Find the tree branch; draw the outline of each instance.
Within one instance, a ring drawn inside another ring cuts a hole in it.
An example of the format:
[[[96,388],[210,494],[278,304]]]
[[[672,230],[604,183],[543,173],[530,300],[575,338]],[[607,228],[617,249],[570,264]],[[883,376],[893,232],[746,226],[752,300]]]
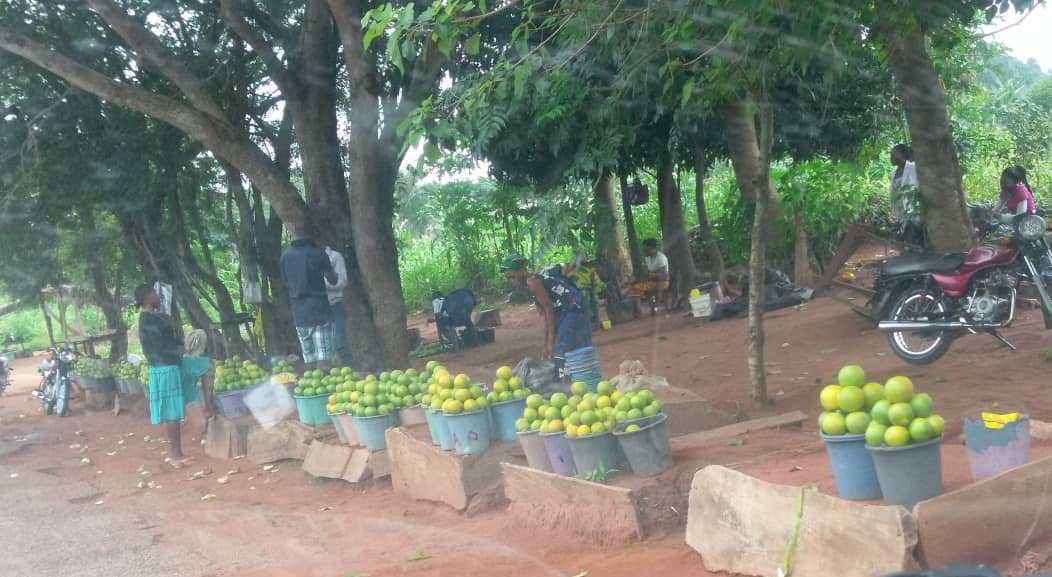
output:
[[[240,0],[221,0],[221,13],[224,20],[239,37],[249,45],[252,49],[263,61],[269,75],[287,99],[295,99],[299,96],[295,92],[288,70],[266,40],[252,28],[244,17]]]
[[[128,43],[131,48],[143,58],[145,62],[163,75],[176,85],[194,107],[216,119],[222,120],[227,117],[194,75],[177,61],[166,47],[138,21],[110,0],[86,0],[87,4],[119,35]]]

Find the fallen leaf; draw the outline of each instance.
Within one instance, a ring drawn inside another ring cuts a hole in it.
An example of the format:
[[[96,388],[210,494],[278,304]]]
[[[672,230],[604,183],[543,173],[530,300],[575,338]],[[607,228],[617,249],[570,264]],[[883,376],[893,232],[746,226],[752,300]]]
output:
[[[234,457],[233,460],[240,460],[244,458],[244,455],[241,455]]]
[[[137,486],[138,489],[143,489],[147,488],[147,484],[144,480],[139,480],[136,486]]]
[[[588,576],[588,572],[587,571],[583,571],[573,576],[574,577],[586,577]]]
[[[737,447],[741,447],[746,443],[745,439],[736,438],[728,441],[727,444],[728,446]]]
[[[784,342],[781,344],[781,348],[786,348],[790,347],[790,343],[788,342]]]
[[[94,503],[96,505],[100,505],[104,504],[104,502],[103,500],[99,500]]]
[[[10,476],[11,479],[14,479],[18,478],[19,474],[17,473],[11,473]]]
[[[135,435],[136,434],[132,432],[128,432],[127,434],[126,432],[126,437],[131,437]]]
[[[143,441],[147,443],[153,442],[152,441],[152,437],[150,435],[146,435],[143,437]]]
[[[118,439],[118,445],[123,445],[124,443],[124,439],[120,439],[119,441]]]
[[[23,414],[19,414],[18,417],[20,419],[24,419],[25,417],[25,415]]]
[[[803,470],[802,467],[798,466],[794,466],[789,469],[789,472],[795,472]]]
[[[218,478],[217,479],[217,483],[223,485],[221,484],[226,484],[230,481],[228,476],[223,476]]]
[[[82,445],[78,444],[73,444],[68,447],[71,449],[80,449]]]
[[[319,507],[318,512],[323,512],[328,511],[332,509],[332,507],[328,506],[324,506],[320,508]]]
[[[115,451],[111,451],[113,452],[107,452],[106,455],[109,456],[114,456],[118,453]]]
[[[97,469],[96,474],[99,475],[103,474],[103,471],[102,470],[98,470]]]
[[[419,561],[429,559],[431,556],[421,551],[417,551],[408,558],[408,561]]]
[[[249,488],[250,490],[254,490],[257,488],[254,486],[250,486]]]
[[[85,457],[81,459],[81,463],[85,465],[90,465],[92,462],[90,458]]]
[[[210,494],[210,493],[201,497],[201,501],[209,501],[213,500],[217,498],[215,494]]]
[[[78,430],[73,433],[77,436],[83,436],[83,432],[80,430]]]
[[[238,474],[241,472],[239,467],[235,467],[234,469],[228,471],[227,475],[233,475]]]
[[[270,471],[275,468],[275,466],[271,464],[267,464],[269,465],[264,465],[262,469],[264,471]]]

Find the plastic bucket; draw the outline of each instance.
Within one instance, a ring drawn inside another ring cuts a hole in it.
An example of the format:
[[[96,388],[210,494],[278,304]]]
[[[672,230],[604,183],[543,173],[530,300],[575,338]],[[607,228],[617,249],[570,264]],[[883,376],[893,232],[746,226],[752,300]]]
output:
[[[578,470],[576,466],[573,453],[570,447],[569,442],[564,433],[560,432],[554,433],[540,433],[551,467],[551,471],[557,474],[565,476],[576,476]]]
[[[304,424],[314,426],[328,424],[331,420],[327,412],[328,393],[309,397],[299,396],[294,397],[295,399],[300,421]]]
[[[899,447],[866,447],[871,454],[885,503],[889,505],[902,505],[910,510],[916,503],[936,496],[942,493],[943,489],[941,463],[941,450],[942,437],[925,442]]]
[[[490,446],[492,437],[489,412],[485,410],[478,410],[473,412],[444,415],[452,438],[453,451],[459,455],[476,455],[485,452]]]
[[[220,414],[229,417],[238,417],[246,415],[250,412],[244,402],[244,390],[231,391],[215,394],[216,404],[216,408]]]
[[[522,417],[525,407],[525,399],[519,399],[494,403],[490,406],[492,411],[494,422],[494,432],[495,440],[499,442],[514,442],[517,437],[517,433],[515,424],[518,419]]]
[[[653,422],[641,426],[638,430],[630,432],[616,431],[613,434],[633,473],[640,476],[649,477],[656,476],[668,468],[670,460],[669,436],[666,422],[667,418],[664,414],[655,416]]]
[[[329,415],[339,439],[342,444],[348,444],[348,438],[342,420],[339,418],[343,416],[347,413],[330,413]]]
[[[1023,415],[1016,422],[1006,423],[1002,429],[988,429],[981,420],[965,419],[964,424],[965,441],[970,469],[975,480],[991,477],[1029,462],[1030,444],[1030,428],[1028,416]]]
[[[826,449],[839,497],[850,500],[864,500],[877,499],[882,496],[881,488],[874,465],[874,460],[867,448],[864,434],[854,434],[835,436],[829,436],[820,433]]]
[[[137,379],[125,379],[121,378],[116,380],[118,391],[123,395],[136,396],[143,395],[143,390]]]
[[[348,413],[339,413],[331,415],[331,419],[342,442],[350,446],[355,446],[360,444],[358,438],[356,430],[353,424],[353,416]]]
[[[392,420],[391,415],[378,415],[367,417],[353,417],[352,421],[358,436],[359,442],[371,451],[377,451],[384,450],[386,446],[385,433],[386,429],[392,426]]]
[[[411,426],[425,423],[426,419],[423,408],[420,404],[398,410],[398,420],[400,425],[407,426]]]
[[[520,444],[525,454],[528,466],[535,469],[547,472],[553,472],[553,471],[544,442],[537,430],[530,430],[516,433]]]
[[[453,438],[449,427],[448,418],[443,411],[433,411],[433,418],[435,422],[439,438],[439,445],[442,450],[448,451],[453,450]]]
[[[425,418],[431,439],[433,445],[438,446],[440,445],[440,434],[439,434],[437,418],[435,416],[435,411],[429,407],[425,407],[424,410]]]
[[[583,474],[591,473],[602,466],[609,470],[615,468],[622,459],[617,440],[611,433],[606,432],[597,434],[568,439],[569,444],[578,473]]]

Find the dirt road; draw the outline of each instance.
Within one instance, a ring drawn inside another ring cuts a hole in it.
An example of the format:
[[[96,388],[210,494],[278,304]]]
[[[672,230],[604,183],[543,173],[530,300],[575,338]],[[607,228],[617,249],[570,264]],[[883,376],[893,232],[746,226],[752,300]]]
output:
[[[85,412],[80,402],[68,418],[43,417],[27,393],[35,384],[35,359],[17,361],[16,384],[0,401],[0,576],[192,576],[299,577],[495,575],[638,577],[660,566],[664,573],[687,577],[706,575],[700,558],[684,544],[682,532],[623,547],[593,547],[553,533],[523,530],[501,508],[469,519],[437,505],[409,501],[393,495],[389,483],[353,490],[348,484],[309,483],[295,462],[267,471],[244,461],[213,461],[202,455],[199,432],[184,433],[187,452],[197,460],[186,469],[176,471],[163,464],[166,448],[141,412],[119,415]],[[744,321],[733,320],[699,325],[689,319],[660,314],[595,336],[605,374],[611,376],[623,359],[639,359],[675,384],[729,408],[740,407],[755,416],[800,408],[812,415],[819,388],[846,362],[859,362],[879,380],[902,371],[935,397],[938,411],[947,418],[949,435],[959,434],[961,417],[984,408],[1023,409],[1039,420],[1052,418],[1045,353],[1052,343],[1036,311],[1023,311],[1020,324],[1007,334],[1021,348],[1016,354],[1003,349],[991,338],[972,337],[959,340],[945,359],[924,369],[903,366],[888,350],[882,337],[845,307],[821,298],[800,310],[782,310],[768,316],[768,370],[774,407],[756,409],[748,398]],[[754,435],[740,445],[715,447],[708,456],[749,471],[793,482],[783,457],[811,472],[826,465],[810,419],[803,432],[790,436]],[[542,341],[536,313],[523,306],[506,311],[495,344],[440,358],[448,366],[485,380],[496,367],[538,352]]]

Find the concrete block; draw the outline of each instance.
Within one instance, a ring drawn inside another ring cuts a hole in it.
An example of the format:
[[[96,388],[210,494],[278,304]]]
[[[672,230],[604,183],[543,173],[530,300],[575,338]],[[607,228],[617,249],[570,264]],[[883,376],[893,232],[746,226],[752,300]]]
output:
[[[670,447],[672,452],[693,449],[714,441],[731,438],[756,431],[775,428],[788,427],[798,427],[809,418],[805,413],[799,410],[784,414],[754,419],[675,437],[670,439]]]
[[[678,436],[716,428],[735,423],[736,419],[733,415],[714,408],[709,401],[700,399],[692,399],[688,400],[678,400],[665,402],[664,411],[668,417],[667,424],[670,437]]]
[[[370,479],[372,475],[369,465],[370,453],[367,449],[361,448],[352,449],[352,453],[346,465],[342,478],[346,481],[352,483],[357,483]]]
[[[1052,458],[1045,458],[917,504],[914,508],[920,539],[922,558],[929,567],[942,567],[949,564],[976,564],[1015,563],[1034,545],[1047,543],[1052,533]]]
[[[686,543],[700,554],[707,570],[767,577],[778,577],[794,528],[797,534],[792,573],[793,577],[872,577],[916,567],[913,555],[918,539],[913,519],[904,508],[861,504],[822,494],[812,487],[793,487],[768,483],[722,466],[709,466],[695,473],[690,492],[686,533]]]
[[[574,535],[591,544],[619,544],[639,540],[645,535],[632,489],[595,483],[575,478],[563,476],[505,462],[502,466],[504,478],[504,492],[510,503],[508,511],[516,517],[517,523],[544,530],[557,529]]]
[[[332,479],[343,479],[354,449],[340,444],[329,443],[319,440],[314,440],[309,446],[306,457],[303,462],[302,469],[311,476]]]
[[[205,439],[205,451],[210,457],[220,459],[230,459],[246,455],[248,451],[248,439],[250,432],[259,426],[251,416],[231,418],[219,415],[215,415],[208,421]]]
[[[440,450],[424,439],[403,428],[391,428],[386,431],[387,456],[390,461],[390,471],[394,490],[415,499],[442,502],[459,511],[466,509],[472,497],[500,478],[500,463],[509,459],[513,444],[496,444],[482,455],[460,456]]]
[[[257,464],[264,464],[288,459],[301,460],[305,459],[309,444],[314,438],[313,429],[296,421],[283,421],[270,429],[256,428],[251,431],[248,437],[248,447],[247,458]]]
[[[391,464],[389,454],[386,450],[382,451],[369,452],[368,461],[368,466],[373,478],[382,478],[391,476]]]

